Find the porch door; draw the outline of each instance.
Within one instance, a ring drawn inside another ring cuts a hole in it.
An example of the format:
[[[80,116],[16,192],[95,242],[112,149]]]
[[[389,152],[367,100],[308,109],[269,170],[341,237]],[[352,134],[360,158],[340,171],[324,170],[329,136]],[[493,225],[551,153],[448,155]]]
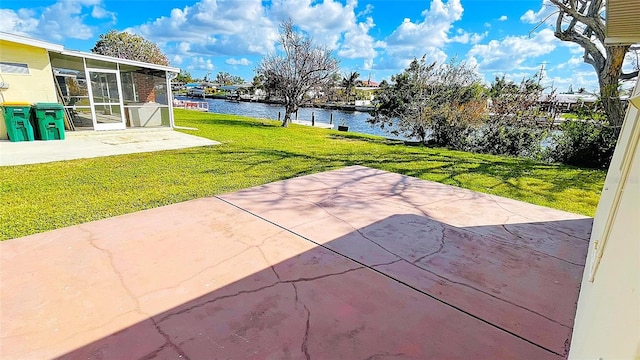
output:
[[[123,101],[121,91],[121,83],[120,74],[118,70],[95,69],[87,69],[90,81],[89,92],[90,92],[94,129],[97,130],[111,130],[126,129]]]

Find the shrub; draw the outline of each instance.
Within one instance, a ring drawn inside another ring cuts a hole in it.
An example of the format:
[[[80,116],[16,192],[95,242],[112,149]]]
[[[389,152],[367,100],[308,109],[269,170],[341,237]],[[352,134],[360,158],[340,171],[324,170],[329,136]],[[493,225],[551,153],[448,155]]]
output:
[[[376,110],[368,122],[382,128],[389,127],[394,128],[392,134],[403,135],[408,138],[416,138],[421,142],[426,142],[428,138],[439,145],[458,148],[459,133],[465,134],[467,126],[465,122],[472,123],[479,120],[485,109],[484,90],[479,77],[472,65],[452,59],[449,63],[426,63],[426,55],[419,60],[415,58],[402,73],[392,76],[392,84],[381,87],[374,101]]]
[[[507,125],[503,123],[494,123],[485,125],[477,131],[472,145],[469,150],[475,152],[485,153],[497,155],[508,155],[535,158],[541,153],[541,143],[546,131],[536,127],[517,125]]]
[[[430,127],[431,132],[430,135],[431,143],[435,145],[442,146],[457,150],[467,150],[472,141],[474,130],[470,124],[455,117],[438,116],[433,118]]]
[[[607,123],[600,123],[592,121],[581,121],[567,120],[560,127],[560,132],[552,136],[552,144],[548,151],[548,156],[549,160],[575,166],[595,168],[607,168],[611,161],[619,132],[617,128],[609,126]]]

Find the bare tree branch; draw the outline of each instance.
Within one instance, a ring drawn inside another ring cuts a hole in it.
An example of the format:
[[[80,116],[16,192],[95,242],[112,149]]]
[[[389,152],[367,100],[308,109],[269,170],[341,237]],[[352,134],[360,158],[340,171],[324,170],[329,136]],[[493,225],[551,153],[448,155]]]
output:
[[[629,73],[622,73],[620,77],[621,80],[630,80],[635,78],[639,76],[639,72],[637,69],[636,71]]]
[[[265,78],[267,83],[271,84],[284,99],[285,105],[285,115],[282,126],[289,126],[291,114],[297,111],[305,96],[312,88],[324,86],[326,82],[331,81],[332,75],[338,71],[338,62],[334,57],[331,51],[323,47],[314,44],[313,40],[294,30],[293,24],[290,19],[283,22],[280,26],[280,44],[282,48],[281,52],[268,55],[264,57],[256,71]]]
[[[624,117],[624,110],[623,105],[619,100],[619,92],[618,87],[619,81],[630,79],[638,75],[638,71],[627,74],[622,72],[622,64],[630,46],[622,45],[605,45],[605,22],[602,15],[605,11],[605,0],[548,0],[559,9],[555,25],[554,35],[561,40],[576,43],[584,49],[584,61],[594,67],[598,77],[601,101],[609,122],[615,126],[621,125]]]

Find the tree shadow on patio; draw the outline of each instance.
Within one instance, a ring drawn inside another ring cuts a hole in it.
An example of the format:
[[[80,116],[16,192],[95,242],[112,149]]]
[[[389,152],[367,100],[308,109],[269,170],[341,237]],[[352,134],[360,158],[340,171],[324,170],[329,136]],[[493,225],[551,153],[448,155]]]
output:
[[[61,358],[135,358],[148,359],[174,357],[195,358],[403,358],[562,358],[567,354],[592,220],[480,194],[455,195],[441,186],[368,170],[355,167],[356,176],[346,179],[341,172],[326,176],[289,180],[231,194],[218,198],[239,213],[232,219],[248,218],[270,226],[274,231],[231,235],[227,218],[210,217],[208,239],[197,239],[187,232],[163,245],[165,253],[142,250],[151,266],[130,274],[119,268],[122,281],[137,304],[135,310],[143,314],[158,301],[172,305],[162,311],[148,314],[146,319],[70,352]],[[161,273],[167,262],[189,264],[197,259],[205,267],[183,278]],[[181,238],[209,242],[210,248],[189,258],[165,256],[191,246]],[[106,245],[115,265],[133,257],[115,244],[94,237],[92,241]],[[183,303],[171,302],[196,285],[206,283],[215,289]],[[145,278],[159,288],[141,295],[135,284]],[[145,228],[136,228],[125,242],[145,242]],[[226,253],[227,244],[233,241],[238,251]],[[394,178],[391,190],[380,183]],[[149,250],[159,244],[147,240]]]

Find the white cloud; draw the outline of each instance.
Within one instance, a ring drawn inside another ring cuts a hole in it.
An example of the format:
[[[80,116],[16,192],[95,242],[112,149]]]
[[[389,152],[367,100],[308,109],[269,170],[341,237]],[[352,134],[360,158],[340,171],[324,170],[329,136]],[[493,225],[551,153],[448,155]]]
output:
[[[94,5],[98,5],[102,2],[99,0],[69,0],[67,1],[59,1],[43,11],[39,19],[38,32],[40,36],[48,37],[57,40],[61,40],[65,38],[72,38],[85,40],[93,37],[95,28],[86,24],[84,21],[85,14],[89,12],[89,8]]]
[[[13,33],[21,35],[28,35],[34,33],[38,25],[38,20],[34,18],[32,13],[26,9],[22,9],[17,12],[9,9],[0,9],[0,17],[3,21],[0,21],[0,31]]]
[[[232,58],[230,58],[225,61],[226,64],[236,66],[240,65],[243,66],[247,66],[251,65],[251,61],[245,58],[238,59]]]
[[[465,44],[471,43],[472,44],[477,44],[488,35],[488,31],[481,34],[475,33],[468,33],[462,29],[458,29],[458,35],[450,38],[447,42],[455,42]]]
[[[357,14],[357,18],[368,15],[373,11],[374,7],[372,4],[367,4],[365,7],[365,9]]]
[[[543,21],[557,9],[549,0],[543,0],[541,7],[538,11],[530,10],[526,11],[520,18],[520,20],[526,23],[533,24],[537,24]]]
[[[177,44],[177,48],[179,52],[179,53],[184,54],[189,53],[191,48],[191,47],[190,43],[186,42],[181,42]]]
[[[192,70],[198,70],[213,71],[215,68],[214,64],[212,63],[211,59],[206,59],[203,57],[194,57],[196,58],[192,58],[191,65],[188,66],[187,69]]]
[[[108,20],[105,24],[114,24],[116,19],[115,14],[106,10],[102,0],[59,0],[55,3],[45,8],[39,8],[21,9],[17,11],[0,9],[2,21],[0,27],[1,31],[11,32],[46,40],[61,41],[66,38],[70,38],[86,40],[92,38],[98,28],[94,25],[87,25],[86,19]]]
[[[582,71],[580,72],[574,72],[571,77],[561,76],[553,76],[544,78],[541,84],[546,87],[557,89],[558,92],[564,92],[568,90],[570,85],[574,91],[583,88],[590,92],[599,93],[599,87],[596,74],[592,71]]]
[[[293,22],[314,39],[318,43],[336,51],[339,56],[350,59],[363,59],[363,69],[370,69],[379,52],[375,49],[383,48],[386,44],[382,41],[377,41],[368,33],[376,26],[372,17],[361,19],[372,12],[373,6],[369,4],[361,11],[356,14],[357,0],[348,0],[344,4],[338,1],[332,0],[317,1],[313,0],[274,0],[270,9],[270,16],[275,19],[282,19],[291,18]]]
[[[508,20],[508,17],[505,15],[501,16],[498,20],[499,21],[504,21]]]
[[[180,65],[182,64],[184,60],[183,60],[182,56],[178,55],[174,55],[170,57],[170,61],[172,65]]]
[[[95,5],[92,10],[91,16],[94,18],[99,19],[110,19],[115,23],[116,20],[116,16],[114,12],[107,11],[105,8],[99,5]]]
[[[537,57],[551,53],[555,48],[559,40],[555,39],[552,31],[548,29],[543,29],[530,38],[525,36],[509,36],[501,40],[492,40],[485,44],[480,44],[474,45],[468,53],[469,56],[478,59],[483,59],[478,62],[480,70],[485,71],[503,71],[508,72],[520,68],[525,59]]]
[[[388,57],[381,67],[390,66],[400,68],[406,67],[414,57],[421,57],[424,53],[428,54],[430,61],[444,61],[447,57],[442,48],[450,41],[468,42],[470,35],[463,33],[450,38],[449,33],[454,23],[462,18],[463,8],[459,0],[450,0],[445,3],[441,0],[432,0],[430,7],[422,12],[422,19],[414,22],[407,18],[385,39],[387,45],[386,50]]]
[[[357,5],[357,1],[349,1],[345,4],[332,0],[325,0],[321,2],[310,0],[273,0],[271,7],[271,15],[276,19],[282,19],[291,18],[294,23],[313,37],[315,41],[332,49],[337,49],[342,33],[354,29],[356,22],[355,8]]]
[[[584,54],[584,48],[577,44],[572,42],[563,42],[563,45],[569,48],[569,52],[574,55]]]
[[[529,72],[503,72],[497,71],[499,72],[493,72],[491,73],[492,77],[488,79],[487,79],[489,83],[493,82],[493,81],[496,77],[500,78],[504,77],[506,81],[511,81],[515,83],[520,83],[523,79],[527,79],[531,77],[533,73]]]
[[[376,25],[370,17],[359,21],[355,13],[358,1],[348,0],[346,4],[333,0],[325,0],[321,2],[313,0],[274,0],[269,6],[263,5],[262,0],[201,0],[191,6],[172,10],[170,15],[161,17],[128,30],[137,33],[154,42],[169,44],[166,48],[170,55],[178,55],[185,59],[189,57],[219,55],[237,56],[264,55],[274,50],[278,37],[278,25],[283,19],[291,18],[294,24],[312,37],[316,42],[339,52],[341,56],[352,59],[360,58],[364,60],[364,67],[370,66],[377,55],[376,47],[384,47],[384,42],[376,42],[368,32]],[[366,14],[374,8],[368,5],[360,14]],[[188,43],[183,39],[189,39]]]
[[[173,8],[169,16],[162,17],[127,30],[141,35],[154,42],[184,42],[184,39],[189,39],[190,47],[180,46],[175,47],[174,51],[187,51],[179,54],[185,56],[208,55],[266,54],[274,49],[273,44],[277,36],[277,27],[265,14],[265,10],[260,0],[202,0],[191,6],[187,6],[182,9]]]
[[[484,33],[480,34],[475,33],[471,35],[470,42],[472,44],[477,44],[487,36],[488,36],[488,32],[486,30]]]
[[[575,68],[583,64],[585,64],[583,58],[581,57],[571,57],[569,60],[563,63],[560,64],[555,68],[560,69],[571,68]]]
[[[368,70],[372,67],[374,58],[378,55],[376,48],[382,48],[386,46],[385,42],[378,41],[376,42],[369,34],[369,30],[375,26],[371,17],[367,17],[366,21],[358,23],[356,27],[346,32],[344,36],[344,40],[342,45],[338,52],[339,56],[352,59],[361,58],[365,59],[363,67]]]
[[[624,60],[623,65],[623,71],[626,72],[630,72],[638,70],[640,67],[640,50],[632,50],[627,53]]]
[[[570,66],[576,66],[580,64],[584,63],[584,59],[583,58],[573,57],[567,61],[567,64]]]

